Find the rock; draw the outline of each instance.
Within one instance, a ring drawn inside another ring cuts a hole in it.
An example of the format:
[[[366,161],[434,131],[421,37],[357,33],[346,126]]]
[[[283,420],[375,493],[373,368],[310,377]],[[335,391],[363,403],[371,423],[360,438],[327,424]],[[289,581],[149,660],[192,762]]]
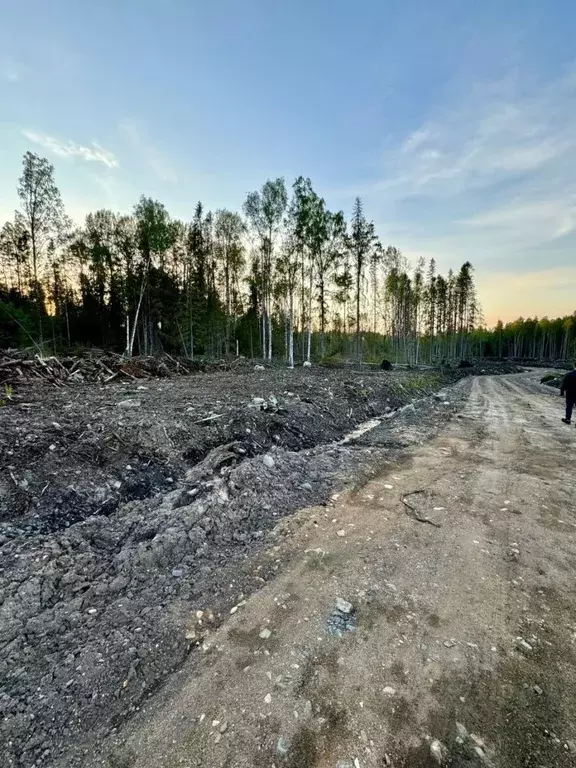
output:
[[[336,763],[336,768],[355,768],[355,764],[354,761],[350,760],[341,760]]]
[[[531,652],[533,649],[531,645],[528,642],[521,638],[517,638],[516,645],[518,649],[524,652]]]
[[[450,648],[454,647],[456,644],[457,643],[453,640],[451,639],[449,640],[445,640],[443,644],[445,647]]]
[[[226,721],[220,725],[219,730],[220,733],[223,734],[227,731],[228,727],[228,722]]]
[[[262,462],[266,467],[271,469],[275,466],[275,462],[273,458],[273,457],[268,454],[265,454],[262,459]]]
[[[257,371],[263,371],[265,370],[265,366],[260,364],[258,364],[254,366],[254,370]]]
[[[271,694],[269,693],[265,696],[264,701],[267,704],[271,704],[272,698]]]
[[[272,633],[270,629],[266,628],[264,628],[259,634],[260,638],[265,640],[269,639]]]
[[[343,537],[346,535],[346,531],[343,529],[341,529],[337,531],[337,536],[342,537]]]
[[[438,765],[442,765],[444,759],[445,749],[444,745],[438,740],[433,740],[430,746],[430,753],[432,757],[437,763]]]
[[[348,614],[352,613],[353,609],[353,605],[349,602],[339,597],[337,597],[335,603],[336,610],[340,611],[341,613]]]
[[[117,407],[122,408],[139,408],[141,405],[141,401],[134,399],[127,399],[117,403]]]
[[[305,719],[309,719],[312,717],[313,711],[312,703],[310,700],[306,700],[304,704],[303,712],[303,716]]]
[[[465,741],[468,737],[468,732],[464,725],[460,722],[456,722],[456,728],[458,737],[463,741]]]
[[[277,741],[276,750],[279,755],[283,757],[287,755],[291,748],[291,744],[290,740],[283,737],[279,737]]]
[[[183,570],[181,569],[173,569],[172,572],[171,571],[173,577],[178,578],[183,576]]]
[[[303,367],[311,367],[312,365],[310,361],[304,361],[303,363]]]
[[[384,686],[383,692],[385,695],[389,695],[392,696],[396,694],[396,690],[392,687],[390,686],[386,686],[385,688]]]
[[[539,686],[536,683],[533,687],[533,689],[537,695],[542,695],[543,693],[543,689]]]

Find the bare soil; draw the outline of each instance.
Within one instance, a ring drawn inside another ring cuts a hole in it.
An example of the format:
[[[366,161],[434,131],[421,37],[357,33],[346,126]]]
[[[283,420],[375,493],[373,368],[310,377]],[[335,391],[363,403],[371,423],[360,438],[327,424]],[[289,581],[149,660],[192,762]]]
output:
[[[576,765],[576,636],[574,579],[576,500],[573,466],[576,431],[560,423],[561,400],[540,386],[534,374],[480,379],[461,384],[449,394],[459,413],[450,413],[432,439],[425,407],[420,415],[422,445],[414,422],[395,425],[413,443],[371,479],[333,498],[331,506],[305,509],[283,521],[277,543],[251,563],[258,574],[266,562],[282,564],[277,575],[245,601],[236,595],[237,609],[214,631],[206,621],[212,605],[202,595],[190,607],[190,617],[204,640],[179,671],[106,746],[107,757],[98,756],[87,765],[131,766],[135,768],[286,766],[304,768],[388,766],[410,768],[494,766],[498,768],[570,768]],[[357,630],[331,637],[327,623],[338,597],[351,601]],[[360,438],[368,447],[391,438],[384,426]]]
[[[462,375],[410,372],[389,374],[320,369],[292,371],[269,369],[262,372],[215,374],[117,384],[52,387],[43,382],[18,388],[7,406],[0,409],[0,680],[0,765],[21,766],[84,765],[87,755],[147,699],[197,647],[197,638],[189,632],[190,608],[201,598],[211,602],[213,628],[223,620],[238,594],[251,594],[281,567],[266,559],[256,574],[250,559],[274,542],[276,521],[301,508],[324,502],[344,483],[361,478],[373,460],[372,449],[337,443],[347,430],[375,415],[387,416]],[[402,446],[402,438],[391,438],[379,451],[382,462]],[[433,401],[442,417],[444,407]]]
[[[576,433],[560,423],[561,401],[533,375],[466,379],[434,396],[460,374],[269,370],[262,372],[206,375],[136,384],[21,391],[15,403],[0,411],[4,488],[0,570],[0,765],[128,768],[298,766],[433,766],[432,742],[445,767],[562,768],[576,764],[573,571],[576,490],[570,472]],[[354,630],[335,637],[329,632],[337,597],[351,601]],[[376,415],[381,425],[344,443],[338,442],[347,431]],[[83,499],[75,507],[68,503],[67,490]],[[29,447],[42,445],[30,461]]]

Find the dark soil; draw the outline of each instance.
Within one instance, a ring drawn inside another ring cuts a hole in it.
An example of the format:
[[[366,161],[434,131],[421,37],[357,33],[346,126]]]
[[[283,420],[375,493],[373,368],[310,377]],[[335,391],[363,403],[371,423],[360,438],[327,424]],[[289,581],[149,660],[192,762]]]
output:
[[[332,444],[356,425],[425,396],[469,373],[429,371],[393,373],[315,369],[291,371],[270,369],[262,372],[207,374],[124,385],[74,385],[53,389],[44,383],[15,392],[11,403],[0,409],[0,629],[0,766],[23,767],[82,764],[87,750],[137,708],[203,640],[188,631],[191,608],[211,607],[214,625],[245,595],[258,588],[278,565],[267,560],[255,578],[253,568],[242,570],[247,556],[256,553],[274,532],[278,520],[299,508],[327,501],[332,491],[354,475],[357,481],[372,449]],[[397,435],[377,448],[380,460],[402,441]]]

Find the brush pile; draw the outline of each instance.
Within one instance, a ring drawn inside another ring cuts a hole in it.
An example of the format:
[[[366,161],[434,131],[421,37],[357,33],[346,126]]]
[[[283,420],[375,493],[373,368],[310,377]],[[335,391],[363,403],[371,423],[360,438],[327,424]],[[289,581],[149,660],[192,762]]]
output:
[[[60,386],[67,384],[87,382],[104,384],[114,380],[132,380],[174,376],[207,371],[230,370],[240,367],[246,362],[240,359],[231,363],[224,361],[213,361],[207,362],[173,357],[166,354],[160,357],[136,357],[130,358],[114,353],[98,351],[85,352],[80,355],[61,357],[51,356],[45,357],[38,354],[32,356],[16,351],[7,351],[0,354],[0,385],[11,385],[32,380],[41,380]]]

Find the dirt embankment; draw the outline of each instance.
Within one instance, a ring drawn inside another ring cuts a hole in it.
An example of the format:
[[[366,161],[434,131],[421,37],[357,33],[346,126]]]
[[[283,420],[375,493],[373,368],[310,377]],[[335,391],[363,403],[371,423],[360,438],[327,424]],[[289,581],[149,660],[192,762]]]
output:
[[[302,507],[324,502],[335,488],[360,471],[367,457],[352,446],[330,445],[358,423],[390,412],[461,377],[462,373],[360,373],[316,370],[214,374],[102,387],[83,385],[55,390],[43,386],[14,393],[13,402],[0,410],[1,455],[0,470],[0,598],[0,713],[0,766],[52,766],[62,754],[66,765],[82,764],[86,750],[133,711],[193,649],[200,639],[187,632],[191,606],[207,600],[214,608],[214,626],[231,605],[262,585],[279,564],[267,560],[258,573],[242,567],[248,555],[259,551],[279,519]],[[396,438],[381,446],[380,458],[402,442]]]

